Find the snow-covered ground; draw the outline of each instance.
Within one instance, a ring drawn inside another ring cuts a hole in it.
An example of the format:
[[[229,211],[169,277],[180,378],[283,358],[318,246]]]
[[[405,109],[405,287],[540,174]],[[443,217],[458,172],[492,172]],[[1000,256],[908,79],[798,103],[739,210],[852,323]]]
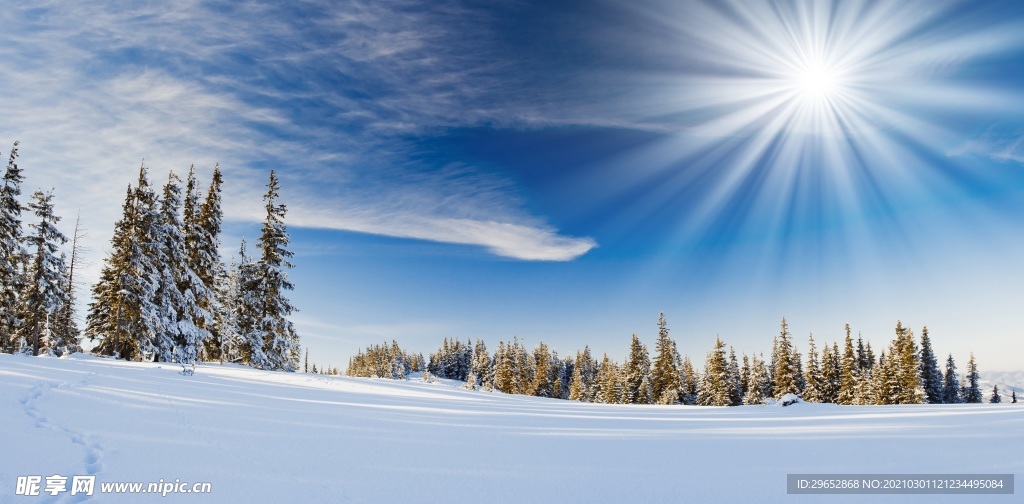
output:
[[[0,502],[79,502],[83,495],[15,497],[18,475],[96,475],[97,485],[104,482],[210,481],[212,494],[97,495],[96,502],[829,502],[1016,502],[1020,495],[975,496],[786,495],[786,473],[1014,473],[1020,485],[1024,471],[1024,409],[1023,404],[865,407],[807,404],[727,408],[597,405],[463,390],[450,383],[401,382],[259,371],[231,366],[202,365],[192,377],[179,374],[180,366],[130,363],[85,356],[61,359],[0,355]]]

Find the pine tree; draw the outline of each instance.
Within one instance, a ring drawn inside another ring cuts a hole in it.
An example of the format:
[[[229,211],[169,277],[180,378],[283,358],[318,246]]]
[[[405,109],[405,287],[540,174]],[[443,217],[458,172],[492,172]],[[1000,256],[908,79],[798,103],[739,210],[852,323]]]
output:
[[[821,402],[830,403],[835,403],[838,401],[841,378],[841,367],[838,352],[838,348],[834,343],[832,346],[825,344],[822,356],[821,372],[822,380],[819,398]]]
[[[729,375],[728,364],[725,354],[725,345],[720,338],[716,338],[715,348],[708,353],[702,380],[698,390],[697,404],[707,406],[728,406],[733,404],[733,397],[736,393],[733,389],[733,381]]]
[[[953,404],[961,402],[960,380],[957,374],[955,363],[951,353],[947,359],[945,372],[943,378],[942,402],[946,404]]]
[[[675,342],[670,338],[666,322],[662,312],[658,322],[659,334],[656,346],[657,355],[651,373],[651,394],[657,404],[680,404],[680,391],[682,383],[681,370],[678,366],[679,357]]]
[[[473,389],[483,388],[489,390],[493,379],[493,375],[490,356],[483,340],[478,339],[474,348],[471,371],[467,379],[467,387]]]
[[[942,376],[939,370],[936,358],[932,349],[927,326],[922,329],[920,353],[920,379],[924,389],[924,394],[926,402],[933,404],[939,404],[943,402],[943,391]]]
[[[266,355],[264,334],[260,325],[262,305],[260,271],[258,266],[247,253],[245,239],[241,243],[237,268],[235,285],[236,295],[233,302],[234,308],[233,314],[234,324],[237,330],[237,335],[239,360],[253,367],[264,369],[273,368],[272,364]],[[325,371],[329,368],[321,368]]]
[[[764,386],[767,382],[767,369],[764,362],[763,356],[754,355],[750,367],[750,371],[747,382],[747,388],[743,398],[743,403],[749,405],[757,405],[764,404],[764,400],[766,396]]]
[[[530,390],[531,395],[539,397],[552,397],[553,393],[554,385],[552,378],[551,353],[547,345],[541,341],[534,350],[533,353],[535,368],[534,379],[531,385]]]
[[[641,344],[636,334],[632,336],[629,358],[625,365],[625,385],[622,402],[628,404],[652,404],[652,394],[650,380],[650,362],[646,346]]]
[[[814,341],[813,334],[809,335],[809,342],[806,379],[806,384],[802,398],[807,402],[825,402],[823,393],[825,388],[824,379],[818,360],[818,356]]]
[[[742,404],[743,395],[745,391],[742,387],[740,369],[736,356],[734,348],[730,345],[728,363],[728,373],[731,384],[730,405],[734,406],[738,406]]]
[[[22,322],[19,332],[19,340],[31,348],[32,355],[38,355],[43,352],[48,354],[53,348],[58,355],[65,352],[69,342],[51,340],[49,321],[54,317],[66,298],[65,283],[63,275],[65,266],[57,252],[67,239],[54,225],[61,220],[54,213],[52,192],[43,193],[37,190],[32,195],[27,209],[32,211],[39,221],[28,225],[35,231],[25,238],[31,253],[30,269],[26,273],[26,282],[19,298],[18,317]]]
[[[977,366],[972,352],[967,365],[967,372],[965,376],[966,386],[963,390],[964,403],[982,403],[982,394],[979,387],[979,382],[980,378]]]
[[[494,370],[494,388],[504,393],[513,393],[514,359],[511,357],[509,349],[502,340],[500,341],[497,353],[495,354],[493,366]]]
[[[994,383],[991,396],[989,402],[994,404],[1002,402],[1001,398],[999,394],[998,385]]]
[[[693,405],[697,404],[697,398],[700,379],[688,355],[683,358],[682,370],[683,368],[682,379],[682,403],[688,405]]]
[[[597,372],[597,364],[591,356],[589,346],[586,346],[582,352],[577,352],[577,356],[572,374],[572,379],[569,392],[569,399],[577,401],[590,402],[594,401],[594,382]]]
[[[218,164],[214,168],[211,182],[203,202],[198,208],[194,222],[186,224],[187,243],[191,243],[192,247],[188,249],[189,263],[197,275],[199,282],[192,287],[194,293],[196,310],[193,318],[204,344],[203,352],[209,360],[219,358],[224,337],[215,314],[223,311],[224,293],[217,287],[224,284],[227,274],[220,256],[220,238],[223,216],[221,207],[222,177]],[[196,202],[190,203],[195,209]],[[198,194],[194,197],[198,200]]]
[[[286,269],[294,267],[289,260],[294,254],[286,248],[290,240],[284,222],[287,206],[278,203],[280,187],[275,172],[271,170],[267,193],[264,196],[266,216],[257,246],[261,252],[259,260],[256,265],[257,281],[255,286],[259,307],[257,329],[263,341],[263,351],[267,359],[262,368],[291,371],[297,368],[299,351],[299,337],[288,317],[296,310],[284,294],[295,287],[287,278]]]
[[[22,230],[21,213],[23,208],[18,199],[21,193],[20,186],[24,178],[17,163],[19,142],[15,142],[11,150],[9,160],[3,178],[3,185],[0,189],[0,352],[9,353],[16,351],[15,334],[20,324],[17,314],[18,308],[18,298],[23,286],[23,278],[21,269],[22,259],[25,253],[22,247]]]
[[[844,350],[841,361],[840,374],[840,380],[837,403],[847,405],[855,403],[856,387],[857,381],[861,378],[859,375],[859,368],[854,351],[850,325],[846,323],[845,330],[845,343]]]
[[[608,404],[615,404],[619,403],[622,397],[618,366],[604,354],[598,373],[597,380],[600,384],[599,397],[599,401]]]
[[[796,394],[800,393],[798,385],[797,366],[793,359],[793,350],[790,339],[790,334],[788,330],[788,325],[785,318],[782,318],[780,334],[777,341],[777,345],[773,359],[774,363],[774,385],[773,389],[774,397],[777,399],[789,393]]]

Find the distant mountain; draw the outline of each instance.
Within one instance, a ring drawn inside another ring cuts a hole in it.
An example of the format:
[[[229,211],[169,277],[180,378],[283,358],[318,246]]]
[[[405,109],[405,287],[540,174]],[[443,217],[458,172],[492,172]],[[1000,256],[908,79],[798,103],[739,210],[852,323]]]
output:
[[[984,401],[987,403],[990,397],[993,385],[998,385],[999,391],[1004,402],[1009,402],[1011,397],[1011,391],[1016,391],[1018,403],[1024,404],[1024,370],[1002,372],[998,371],[984,372],[980,372],[980,379],[979,383],[982,389]]]

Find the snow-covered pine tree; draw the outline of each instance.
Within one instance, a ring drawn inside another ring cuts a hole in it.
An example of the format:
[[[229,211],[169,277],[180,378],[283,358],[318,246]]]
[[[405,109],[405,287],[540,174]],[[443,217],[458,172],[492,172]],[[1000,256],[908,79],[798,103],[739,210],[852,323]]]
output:
[[[530,394],[539,397],[552,397],[554,386],[552,379],[551,353],[547,345],[541,340],[533,352],[535,370],[534,379],[530,387]]]
[[[764,389],[767,379],[767,369],[764,362],[763,356],[754,355],[751,362],[746,391],[743,398],[743,403],[749,405],[755,405],[764,404],[764,400],[766,396]]]
[[[588,346],[586,346],[582,352],[577,352],[577,356],[572,374],[572,379],[569,390],[569,399],[577,401],[590,402],[594,401],[594,382],[597,372],[597,363],[593,360]]]
[[[20,324],[17,314],[18,308],[18,300],[23,284],[23,278],[21,268],[22,258],[25,254],[22,247],[22,230],[21,213],[23,208],[18,199],[21,193],[20,186],[24,178],[16,161],[18,156],[18,142],[14,142],[3,178],[3,185],[0,189],[0,352],[13,353],[18,349],[15,339],[15,334]]]
[[[526,350],[524,342],[519,340],[515,335],[513,339],[512,356],[514,363],[514,372],[513,376],[514,392],[517,394],[528,395],[533,382],[535,366],[532,359]]]
[[[238,360],[252,367],[263,369],[268,369],[273,367],[266,354],[264,334],[260,326],[262,305],[260,272],[258,266],[247,253],[244,237],[241,242],[234,283],[235,297],[232,303],[234,307],[232,318],[237,331],[238,353]],[[327,368],[321,368],[326,372]]]
[[[841,372],[840,363],[837,346],[825,344],[823,348],[822,357],[821,372],[822,380],[820,392],[820,402],[829,403],[837,403],[839,390],[841,379]]]
[[[622,397],[620,383],[618,366],[604,354],[597,376],[597,380],[600,385],[599,394],[595,401],[610,404],[616,404],[620,402]]]
[[[658,323],[659,334],[656,344],[656,355],[651,372],[651,389],[653,400],[659,404],[676,404],[680,402],[679,392],[682,384],[681,371],[678,367],[679,357],[675,342],[669,336],[669,332],[663,313],[660,313]]]
[[[160,217],[155,236],[158,242],[157,255],[153,258],[157,283],[154,301],[160,322],[154,333],[154,344],[157,360],[165,362],[194,363],[198,358],[208,333],[199,329],[196,324],[197,317],[205,320],[208,316],[197,304],[196,291],[204,291],[201,281],[188,260],[182,220],[178,212],[181,205],[180,179],[171,171],[164,186],[160,203]]]
[[[924,389],[924,396],[927,403],[934,404],[939,404],[943,402],[942,385],[942,375],[939,370],[936,357],[932,349],[928,329],[926,325],[922,330],[920,352],[920,379]]]
[[[708,352],[702,379],[698,389],[697,404],[705,406],[731,406],[734,393],[733,383],[728,370],[728,363],[725,353],[725,344],[720,338],[716,338],[715,348]],[[786,362],[790,354],[787,349],[785,353],[787,357],[781,361]]]
[[[979,387],[979,383],[980,377],[973,353],[971,353],[967,366],[967,370],[965,377],[966,386],[963,390],[964,403],[982,403],[982,394]]]
[[[559,361],[557,372],[557,378],[555,382],[555,397],[564,400],[568,400],[571,392],[571,384],[573,375],[575,371],[575,361],[571,356],[567,356]]]
[[[741,374],[740,369],[734,348],[730,345],[729,350],[728,368],[729,377],[731,384],[731,391],[730,398],[732,406],[738,406],[742,404],[742,399],[745,391],[742,387]]]
[[[818,355],[814,341],[813,334],[810,334],[806,370],[806,385],[802,397],[807,402],[825,402],[823,392],[825,388],[824,383],[824,378],[818,360]]]
[[[632,336],[629,357],[625,365],[624,388],[622,402],[628,404],[652,404],[652,395],[650,381],[650,360],[646,346],[641,344],[635,332]]]
[[[1002,402],[1000,394],[999,395],[998,385],[994,383],[993,387],[992,392],[990,396],[989,402],[994,404]]]
[[[87,319],[86,335],[92,340],[101,339],[100,343],[93,349],[94,353],[139,361],[152,355],[154,332],[159,323],[154,301],[156,286],[155,272],[159,270],[153,263],[159,244],[156,234],[160,218],[156,195],[149,184],[146,166],[141,165],[137,185],[128,189],[122,218],[115,226],[111,252],[105,261],[100,280],[93,288],[93,298]]]
[[[682,370],[682,389],[681,398],[682,404],[691,405],[697,404],[697,398],[700,379],[688,355],[683,357]]]
[[[31,256],[30,268],[26,272],[26,280],[19,298],[17,317],[21,322],[19,329],[19,339],[33,355],[54,351],[58,355],[66,351],[69,342],[51,340],[49,323],[51,318],[55,316],[66,298],[65,283],[63,275],[65,266],[57,251],[68,240],[54,225],[61,220],[54,212],[52,192],[44,193],[38,189],[32,194],[27,208],[37,217],[37,221],[28,225],[34,231],[25,237]]]
[[[788,329],[788,324],[785,318],[783,318],[780,325],[781,329],[777,342],[777,346],[774,353],[774,381],[773,394],[776,399],[780,398],[784,395],[789,393],[796,394],[800,393],[798,384],[797,369],[796,363],[793,362],[793,350]]]
[[[494,358],[492,366],[494,370],[494,379],[493,388],[504,393],[513,393],[514,360],[511,356],[509,349],[510,345],[506,346],[505,341],[499,341],[499,346]]]
[[[472,366],[467,381],[466,387],[471,389],[490,388],[490,382],[487,377],[492,375],[491,368],[491,360],[485,344],[483,340],[478,339],[474,348],[472,360]]]
[[[266,214],[260,237],[257,242],[260,253],[260,258],[256,265],[258,282],[256,291],[260,307],[257,327],[263,340],[263,350],[266,357],[265,368],[280,370],[293,371],[297,368],[300,349],[299,337],[288,317],[296,310],[285,295],[285,291],[292,290],[294,286],[288,279],[286,270],[294,266],[289,260],[294,254],[287,249],[290,239],[285,226],[286,205],[278,203],[280,187],[276,174],[272,169],[264,198]]]
[[[894,359],[894,364],[897,375],[897,404],[919,404],[924,402],[924,392],[921,380],[921,364],[915,339],[911,329],[903,327],[899,321],[896,329],[897,335],[891,354]]]
[[[850,326],[847,322],[845,326],[845,336],[844,349],[840,363],[840,379],[837,402],[839,404],[849,405],[855,403],[856,387],[857,381],[861,379],[859,368],[855,354]]]
[[[198,207],[198,194],[194,188],[191,202],[187,195],[185,205],[192,208],[191,222],[185,218],[186,249],[189,264],[199,280],[191,288],[195,300],[192,320],[198,330],[198,337],[203,343],[202,352],[207,360],[219,359],[224,338],[219,327],[217,314],[224,311],[221,305],[225,294],[218,286],[224,285],[227,275],[220,256],[220,237],[223,215],[221,208],[222,177],[218,164],[214,168],[212,179],[204,200]],[[190,168],[190,181],[194,186],[194,177]]]

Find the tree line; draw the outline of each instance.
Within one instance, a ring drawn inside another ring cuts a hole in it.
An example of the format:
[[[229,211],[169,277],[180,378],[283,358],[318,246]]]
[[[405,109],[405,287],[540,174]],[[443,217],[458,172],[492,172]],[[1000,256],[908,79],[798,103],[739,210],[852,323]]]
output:
[[[702,370],[696,370],[689,357],[681,355],[661,313],[653,361],[646,345],[633,333],[626,361],[620,364],[605,354],[598,361],[587,346],[572,356],[561,357],[542,341],[531,352],[517,336],[510,342],[501,341],[492,355],[484,343],[445,339],[423,368],[425,380],[430,376],[464,381],[467,388],[598,403],[727,406],[765,403],[792,394],[807,402],[855,405],[941,403],[982,403],[978,368],[972,352],[964,374],[959,373],[952,355],[947,356],[944,372],[940,370],[927,327],[922,328],[920,340],[901,322],[896,323],[894,339],[878,354],[859,335],[855,340],[847,323],[844,340],[822,345],[820,353],[813,336],[809,334],[806,356],[797,350],[785,318],[781,321],[779,333],[773,338],[771,355],[755,354],[738,357],[734,349],[717,337],[713,348],[707,353]],[[423,359],[421,355],[404,351],[394,341],[389,345],[374,345],[350,358],[345,374],[350,376],[405,379]],[[1000,402],[998,389],[994,387],[989,402]]]
[[[81,351],[83,337],[94,343],[93,353],[131,360],[185,363],[201,361],[237,362],[263,369],[296,370],[299,364],[299,337],[288,317],[295,311],[285,293],[294,288],[287,276],[292,254],[285,222],[286,206],[279,202],[280,181],[272,170],[263,199],[267,213],[256,245],[258,257],[249,256],[243,239],[238,257],[226,266],[220,256],[222,174],[216,165],[205,196],[200,191],[192,166],[184,183],[172,170],[159,191],[150,182],[146,165],[141,165],[136,183],[128,185],[120,219],[115,223],[110,252],[105,257],[99,280],[92,288],[84,332],[79,329],[75,317],[75,268],[80,234],[77,224],[69,254],[60,251],[69,239],[55,226],[62,219],[54,213],[53,192],[35,191],[24,206],[19,200],[24,175],[17,163],[18,142],[14,142],[0,192],[0,351],[8,353],[48,354],[58,356]],[[23,229],[22,212],[30,211],[37,217]]]

